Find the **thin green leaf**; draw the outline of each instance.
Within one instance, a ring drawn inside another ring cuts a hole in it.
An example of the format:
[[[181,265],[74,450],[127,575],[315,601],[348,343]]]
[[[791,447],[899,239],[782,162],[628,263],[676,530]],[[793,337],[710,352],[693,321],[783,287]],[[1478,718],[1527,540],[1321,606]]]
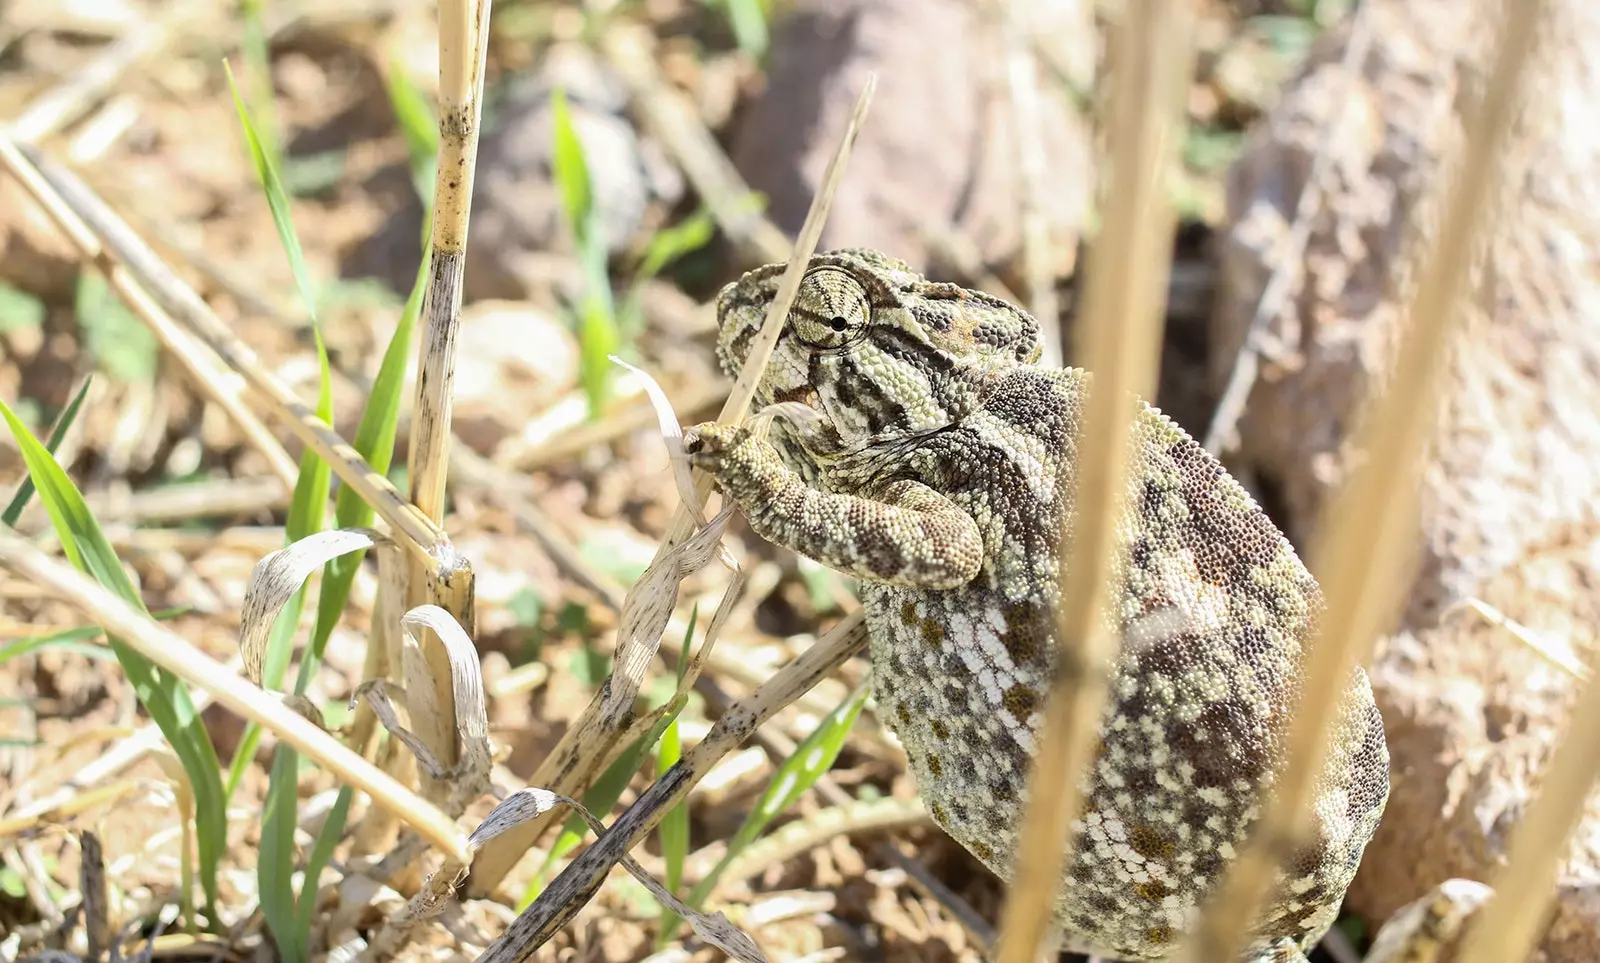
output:
[[[831,768],[846,740],[870,691],[870,685],[864,683],[855,690],[799,744],[794,752],[780,767],[768,784],[756,806],[748,815],[717,864],[693,889],[685,901],[690,907],[701,908],[729,864],[747,847],[758,838],[772,820],[791,806]],[[663,939],[671,939],[671,933],[664,933]]]
[[[200,874],[208,919],[216,922],[217,874],[226,839],[226,816],[216,751],[186,689],[177,677],[164,671],[113,635],[107,638],[136,694],[167,739],[188,776],[194,796],[196,832]],[[2,400],[0,414],[6,420],[64,550],[73,565],[141,611],[148,611],[75,485],[50,454]]]
[[[665,867],[665,887],[674,895],[679,894],[690,841],[689,809],[686,799],[672,807],[662,819],[657,828]],[[656,780],[660,780],[681,758],[681,744],[678,715],[676,712],[662,735],[656,754]],[[698,613],[698,603],[691,612],[680,650],[677,667],[677,681],[681,687],[690,662],[689,654]],[[658,949],[664,948],[669,937],[676,929],[680,918],[670,908],[662,907],[658,935]]]
[[[636,282],[654,278],[671,263],[686,255],[703,248],[712,238],[715,232],[715,221],[710,211],[703,208],[679,224],[656,232],[651,239],[636,275]]]
[[[308,955],[308,933],[299,926],[292,883],[295,850],[294,841],[297,786],[298,754],[285,746],[279,746],[273,760],[261,827],[257,869],[257,885],[261,910],[278,950],[279,959],[285,963],[305,963]]]
[[[39,636],[14,641],[0,647],[0,666],[11,660],[48,648],[72,653],[95,659],[115,659],[115,654],[103,644],[95,644],[105,636],[100,626],[81,626]],[[189,606],[181,606],[150,614],[156,621],[166,621],[191,611]]]
[[[296,285],[310,315],[315,320],[316,304],[308,274],[305,267],[302,250],[290,216],[287,196],[274,163],[260,137],[233,77],[231,68],[224,62],[226,76],[258,176],[264,190],[271,215],[287,257]]]
[[[280,744],[275,752],[263,820],[258,866],[258,885],[263,913],[286,963],[303,963],[309,955],[309,919],[302,924],[292,883],[295,850],[294,833],[298,820],[298,794],[299,755],[292,747]],[[330,466],[309,446],[301,456],[297,480],[286,521],[286,542],[292,544],[323,529],[330,486]],[[263,682],[266,688],[279,688],[292,652],[292,642],[303,607],[305,590],[302,586],[276,618],[267,654]],[[330,367],[319,327],[313,326],[319,365],[318,416],[326,423],[333,423]],[[315,876],[307,875],[304,885],[315,889]]]
[[[404,64],[398,60],[393,60],[386,78],[386,92],[407,146],[414,186],[425,207],[432,207],[438,147],[438,124],[430,101],[413,82]]]
[[[85,380],[56,422],[45,444],[47,451],[53,456],[77,417],[82,404],[92,384],[93,376],[89,375]],[[35,490],[31,476],[24,479],[11,502],[0,516],[0,524],[13,528]]]
[[[591,180],[582,144],[576,132],[564,90],[558,87],[552,93],[551,107],[554,127],[553,150],[553,171],[568,219],[578,239],[578,246],[583,248],[585,237],[589,232],[593,201]]]
[[[333,805],[327,815],[307,862],[305,880],[297,907],[297,928],[302,932],[309,933],[313,914],[316,908],[318,888],[316,883],[322,870],[328,865],[341,838],[348,818],[353,792],[349,786],[342,786]]]

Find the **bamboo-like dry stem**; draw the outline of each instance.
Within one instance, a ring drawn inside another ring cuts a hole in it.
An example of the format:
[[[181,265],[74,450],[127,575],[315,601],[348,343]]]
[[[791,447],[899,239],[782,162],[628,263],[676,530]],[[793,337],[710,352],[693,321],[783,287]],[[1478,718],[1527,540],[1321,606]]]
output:
[[[627,595],[615,660],[617,669],[531,778],[531,783],[564,795],[573,795],[586,784],[623,730],[646,669],[660,645],[660,633],[639,634],[642,620],[633,613],[660,605],[669,612],[676,603],[677,581],[657,569],[694,531],[694,517],[709,495],[712,480],[702,472],[694,472],[696,506],[680,506],[647,572]],[[717,420],[722,423],[737,423],[746,415],[758,381],[772,351],[819,238],[825,218],[876,86],[876,75],[869,76],[806,219],[762,329],[752,341],[748,356]],[[477,854],[469,885],[474,895],[487,895],[555,818],[550,814],[526,822],[500,836],[496,846]]]
[[[1481,103],[1465,125],[1460,166],[1452,184],[1433,248],[1429,251],[1408,310],[1405,336],[1385,392],[1368,407],[1356,447],[1368,456],[1325,507],[1310,567],[1323,586],[1326,607],[1305,662],[1303,692],[1294,710],[1286,745],[1286,765],[1255,829],[1178,959],[1190,963],[1233,960],[1251,936],[1252,921],[1278,867],[1293,854],[1307,828],[1315,782],[1327,756],[1326,731],[1340,709],[1351,670],[1366,660],[1380,632],[1393,617],[1411,580],[1417,549],[1416,524],[1423,450],[1436,420],[1438,392],[1481,230],[1492,212],[1486,199],[1498,197],[1498,177],[1524,74],[1546,6],[1544,1],[1505,4],[1498,54]]]
[[[1107,611],[1118,552],[1117,534],[1125,506],[1128,435],[1134,410],[1127,397],[1153,395],[1174,216],[1165,185],[1176,151],[1176,127],[1192,55],[1189,6],[1181,0],[1132,0],[1115,30],[1114,99],[1111,118],[1104,230],[1089,256],[1078,355],[1093,374],[1081,437],[1069,543],[1064,539],[1058,630],[1058,680],[1049,697],[1029,784],[1014,872],[1001,922],[997,959],[1002,963],[1033,963],[1045,942],[1075,835],[1069,831],[1083,804],[1082,777],[1096,750],[1109,670],[1118,644]]]
[[[491,0],[448,0],[439,4],[439,141],[432,229],[431,261],[423,308],[425,318],[411,426],[408,465],[411,500],[419,512],[436,524],[444,520],[457,344],[471,202],[478,149]],[[403,660],[413,730],[443,767],[453,767],[457,759],[454,700],[448,654],[432,630],[418,633],[416,657]],[[473,578],[469,561],[457,555],[449,564],[431,565],[413,558],[407,586],[406,608],[434,602],[447,610],[470,635],[474,633]],[[450,786],[423,771],[420,781],[424,796],[437,802],[447,799]]]
[[[329,463],[333,472],[375,510],[410,551],[431,557],[448,557],[450,544],[442,529],[403,500],[384,476],[373,471],[363,458],[311,409],[273,377],[252,349],[234,336],[197,293],[173,273],[143,240],[76,176],[30,149],[18,147],[0,131],[0,160],[80,247],[109,276],[114,268],[124,268],[183,329],[210,349],[265,402],[274,416]],[[71,222],[59,220],[69,211],[85,229],[72,233]],[[298,473],[291,460],[290,480]]]
[[[240,716],[254,722],[333,773],[345,783],[369,795],[376,804],[396,814],[443,853],[465,859],[466,840],[448,816],[376,768],[327,733],[284,706],[275,698],[249,682],[66,563],[50,558],[12,532],[0,530],[0,564],[85,612],[140,654],[185,681],[210,693],[215,700]]]
[[[612,867],[650,832],[663,816],[682,800],[717,761],[748,739],[762,724],[866,646],[867,636],[863,613],[857,609],[797,659],[781,668],[765,685],[723,713],[705,737],[637,799],[594,844],[568,866],[478,959],[478,963],[521,963],[576,916],[599,887]]]

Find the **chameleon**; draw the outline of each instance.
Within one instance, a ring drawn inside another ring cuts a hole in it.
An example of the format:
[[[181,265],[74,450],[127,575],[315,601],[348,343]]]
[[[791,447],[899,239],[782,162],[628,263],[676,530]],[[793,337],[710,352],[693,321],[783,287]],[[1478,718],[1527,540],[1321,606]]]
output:
[[[904,747],[920,794],[936,824],[1002,879],[1010,879],[1030,767],[1059,652],[1055,618],[1063,542],[1070,537],[1075,458],[1091,375],[1082,369],[1042,367],[1039,322],[1022,309],[982,292],[927,279],[896,258],[861,248],[812,255],[755,394],[756,403],[805,416],[695,426],[685,433],[685,452],[742,511],[755,534],[855,579],[868,629],[874,693],[886,723]],[[1083,777],[1085,803],[1054,905],[1064,949],[1119,960],[1152,961],[1170,958],[1248,835],[1284,761],[1288,716],[1322,604],[1321,591],[1287,539],[1225,468],[1159,409],[1130,397],[1136,406],[1109,621],[1120,637],[1095,760]],[[1283,867],[1252,931],[1248,962],[1301,962],[1331,924],[1388,798],[1388,751],[1369,681],[1359,666],[1349,674],[1318,787],[1313,833]],[[717,355],[728,375],[737,376],[777,291],[784,264],[752,269],[719,292]]]

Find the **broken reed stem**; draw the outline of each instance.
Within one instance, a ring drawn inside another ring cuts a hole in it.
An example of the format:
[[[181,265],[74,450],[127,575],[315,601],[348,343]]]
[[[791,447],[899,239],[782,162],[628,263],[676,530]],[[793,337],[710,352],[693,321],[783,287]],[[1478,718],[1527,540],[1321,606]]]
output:
[[[1322,584],[1326,603],[1306,656],[1302,694],[1292,716],[1286,747],[1286,765],[1253,833],[1178,959],[1192,963],[1232,960],[1250,938],[1258,907],[1278,868],[1295,853],[1308,828],[1309,808],[1327,751],[1327,729],[1340,710],[1352,670],[1367,661],[1376,638],[1393,617],[1411,582],[1417,550],[1422,455],[1436,421],[1437,400],[1473,259],[1482,248],[1476,241],[1499,192],[1501,163],[1520,97],[1523,77],[1546,6],[1544,0],[1506,3],[1497,36],[1502,40],[1480,105],[1465,121],[1459,166],[1405,319],[1403,341],[1383,393],[1369,404],[1352,449],[1366,456],[1323,511],[1310,567]],[[1523,892],[1511,897],[1539,899],[1543,894]]]
[[[1129,396],[1153,396],[1174,217],[1167,189],[1191,56],[1191,15],[1185,0],[1131,0],[1115,28],[1111,112],[1109,122],[1104,227],[1088,258],[1079,354],[1092,374],[1069,517],[1071,540],[1064,536],[1057,638],[1058,680],[1046,703],[1012,878],[1000,925],[998,963],[1034,963],[1048,937],[1063,873],[1076,841],[1069,829],[1083,805],[1083,778],[1096,752],[1109,672],[1118,644],[1108,606],[1120,552],[1118,533],[1125,506],[1129,426],[1136,411]]]
[[[1372,16],[1366,13],[1366,2],[1357,3],[1349,15],[1349,33],[1340,64],[1341,78],[1352,97],[1332,100],[1333,116],[1328,118],[1294,211],[1289,237],[1277,255],[1277,262],[1248,323],[1229,377],[1203,440],[1203,447],[1214,455],[1219,455],[1234,433],[1259,375],[1263,337],[1269,324],[1278,316],[1295,279],[1302,275],[1301,265],[1309,242],[1314,211],[1322,202],[1328,170],[1335,152],[1335,139],[1345,129],[1343,119],[1359,85],[1370,45]]]
[[[269,372],[252,349],[234,335],[192,288],[185,284],[119,216],[74,174],[30,148],[19,148],[0,131],[0,162],[4,163],[80,249],[110,276],[113,269],[126,270],[188,334],[198,339],[229,368],[228,377],[238,376],[263,400],[274,417],[329,463],[333,472],[364,499],[390,527],[395,538],[417,555],[446,552],[449,542],[441,529],[403,500],[385,477],[373,471],[360,454]],[[290,461],[290,484],[298,471]]]
[[[370,796],[374,804],[396,814],[442,852],[464,858],[467,841],[451,819],[360,757],[342,743],[230,669],[196,649],[190,643],[66,563],[51,558],[8,530],[0,530],[0,564],[60,599],[75,606],[148,659],[187,682],[211,694],[217,702],[244,719],[253,721],[336,775],[344,783]]]
[[[472,192],[479,139],[491,0],[442,0],[438,5],[439,39],[439,139],[429,276],[423,306],[426,323],[419,347],[420,355],[408,457],[411,501],[422,514],[438,525],[445,513],[456,353]],[[409,641],[403,668],[413,730],[443,767],[454,767],[458,757],[450,661],[444,646],[432,630],[419,631],[414,652]],[[458,554],[447,561],[412,559],[406,589],[406,608],[432,602],[445,608],[470,635],[475,634],[471,564]],[[419,781],[423,795],[438,803],[450,797],[447,783],[422,771]]]
[[[660,645],[660,632],[641,633],[641,612],[655,606],[675,607],[679,579],[659,569],[666,558],[695,531],[695,514],[703,508],[713,482],[698,470],[694,474],[696,506],[680,506],[647,571],[627,594],[621,619],[613,673],[531,778],[529,783],[568,796],[579,795],[623,731],[645,673]],[[804,223],[761,331],[756,335],[717,421],[734,424],[745,418],[761,374],[767,364],[820,235],[828,211],[876,88],[876,75],[869,75]],[[474,896],[487,896],[557,816],[548,812],[500,835],[495,846],[476,854],[468,887]]]
[[[240,385],[157,303],[128,269],[110,256],[87,222],[51,184],[42,170],[34,165],[7,133],[0,130],[0,160],[69,239],[84,260],[94,263],[129,308],[150,327],[164,347],[178,359],[208,398],[220,406],[247,439],[266,459],[270,469],[288,492],[293,489],[299,470],[294,460],[247,405]]]
[[[843,619],[812,647],[774,674],[769,681],[722,714],[704,738],[646,790],[607,830],[561,873],[479,958],[476,963],[522,963],[574,918],[602,884],[612,867],[651,832],[665,814],[681,802],[717,761],[750,738],[761,725],[865,648],[868,641],[863,612],[858,609]]]

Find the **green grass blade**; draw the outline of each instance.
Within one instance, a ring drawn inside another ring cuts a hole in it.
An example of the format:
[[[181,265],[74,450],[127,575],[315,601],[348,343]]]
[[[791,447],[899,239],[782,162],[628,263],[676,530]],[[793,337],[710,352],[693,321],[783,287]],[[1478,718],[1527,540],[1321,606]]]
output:
[[[710,211],[703,208],[680,223],[656,232],[650,241],[636,275],[636,282],[653,278],[673,262],[704,247],[712,238],[715,232],[715,221]]]
[[[296,285],[310,315],[314,321],[316,314],[316,303],[304,262],[303,253],[290,216],[287,197],[273,160],[259,134],[237,86],[230,67],[224,62],[225,73],[257,173],[265,193],[270,212],[289,262]]]
[[[209,920],[216,924],[217,874],[226,839],[226,815],[218,762],[214,747],[182,681],[161,669],[113,635],[107,638],[136,694],[173,749],[189,779],[194,796],[196,832],[200,877]],[[73,565],[141,611],[148,611],[75,485],[42,443],[36,439],[2,400],[0,414],[6,420],[64,550]]]
[[[104,637],[103,629],[98,626],[81,626],[39,636],[13,641],[0,647],[0,666],[14,659],[49,648],[72,653],[95,659],[114,659],[115,655],[109,648],[96,642]],[[182,606],[150,614],[156,621],[166,621],[191,611],[189,606]]]
[[[387,474],[392,463],[397,427],[404,398],[404,382],[414,328],[419,317],[428,274],[429,250],[425,249],[413,286],[390,341],[369,394],[352,445],[378,475]],[[366,553],[362,552],[339,557],[326,567],[318,603],[317,618],[296,691],[303,694],[310,680],[310,671],[320,661],[327,642],[344,609],[356,573]],[[339,528],[366,527],[372,523],[374,512],[353,489],[341,485],[335,500],[335,525]]]
[[[53,456],[76,418],[93,380],[92,373],[85,380],[58,419],[45,443],[46,450]],[[31,476],[24,479],[11,502],[0,516],[0,523],[13,528],[35,490]]]
[[[257,874],[260,907],[277,948],[281,963],[305,963],[308,951],[308,934],[298,926],[292,879],[294,867],[294,838],[299,754],[281,744],[274,755],[260,833]]]
[[[317,884],[321,871],[328,865],[341,838],[348,818],[353,792],[349,786],[343,786],[339,791],[308,858],[305,879],[297,906],[297,927],[299,931],[309,933],[314,912],[316,908]]]
[[[558,87],[552,93],[551,106],[554,129],[552,167],[567,216],[577,238],[578,246],[582,248],[591,223],[591,214],[594,208],[591,178],[582,144],[577,134],[564,90]]]
[[[386,81],[386,92],[407,146],[414,187],[425,207],[432,207],[438,148],[438,124],[430,101],[414,83],[404,64],[397,59],[391,62]]]

